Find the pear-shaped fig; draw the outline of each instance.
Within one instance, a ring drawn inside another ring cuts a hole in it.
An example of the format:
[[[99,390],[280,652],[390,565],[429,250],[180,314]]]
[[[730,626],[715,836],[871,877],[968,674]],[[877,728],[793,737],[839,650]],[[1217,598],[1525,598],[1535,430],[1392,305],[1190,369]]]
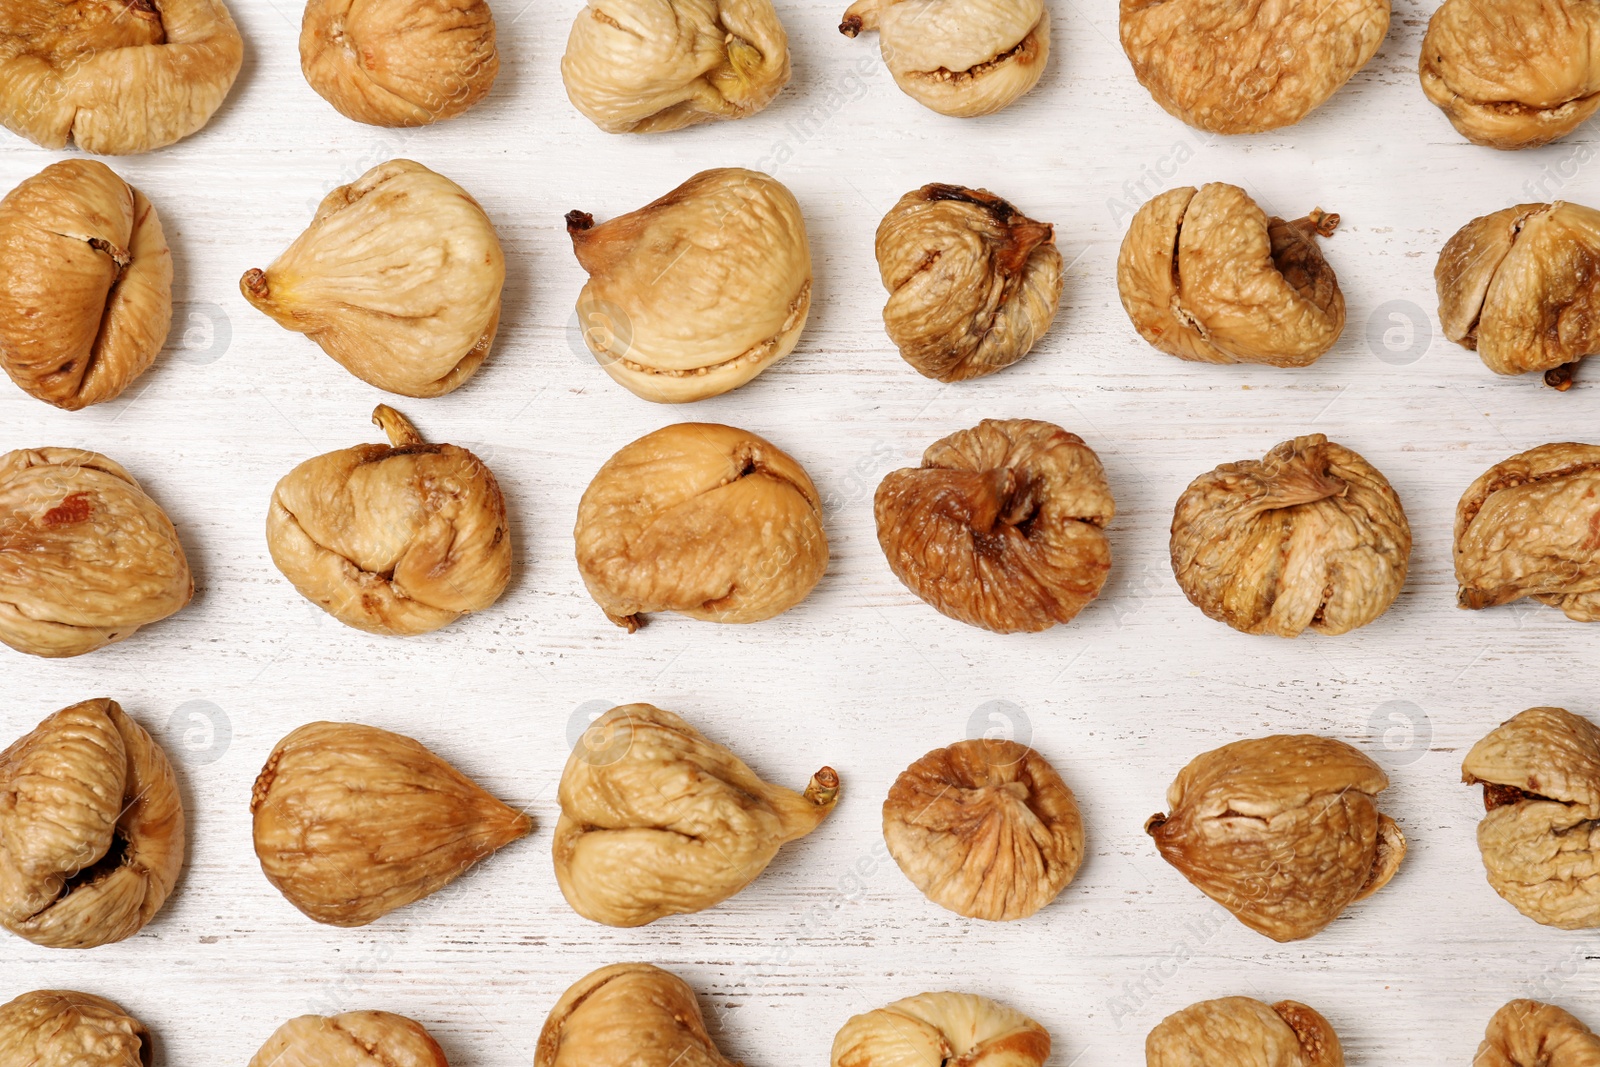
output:
[[[649,964],[633,963],[602,967],[571,985],[551,1010],[539,1035],[533,1067],[741,1067],[724,1058],[709,1035],[693,990],[674,974]]]
[[[289,1020],[277,1029],[249,1062],[248,1067],[450,1067],[442,1049],[422,1025],[406,1017],[388,1012],[366,1010],[348,1012],[333,1016],[305,1015]]]
[[[94,995],[68,990],[35,990],[0,1006],[0,1063],[22,1067],[153,1067],[155,1061],[153,1041],[145,1026],[112,1001]]]
[[[1528,999],[1517,999],[1507,1003],[1495,1012],[1486,1028],[1486,1033],[1472,1062],[1472,1067],[1597,1067],[1600,1063],[1600,1038],[1584,1023],[1560,1007]]]
[[[1253,998],[1234,996],[1196,1003],[1163,1019],[1146,1037],[1146,1067],[1344,1067],[1343,1049],[1335,1031],[1321,1014],[1304,1004],[1286,1000],[1270,1006]]]
[[[918,1067],[929,1064],[1007,1067],[1040,1067],[1049,1057],[1052,1039],[1044,1027],[1027,1016],[982,996],[956,992],[928,992],[850,1018],[835,1036],[830,1055],[831,1067]]]

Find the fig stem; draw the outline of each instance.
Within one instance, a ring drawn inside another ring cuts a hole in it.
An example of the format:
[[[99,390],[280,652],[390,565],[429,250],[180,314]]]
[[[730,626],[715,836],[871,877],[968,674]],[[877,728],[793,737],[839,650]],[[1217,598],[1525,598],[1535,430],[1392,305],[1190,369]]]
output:
[[[387,405],[379,404],[372,414],[372,422],[383,430],[395,448],[425,444],[424,438],[411,422],[402,414]]]
[[[856,38],[863,29],[863,21],[859,15],[848,15],[840,22],[839,31],[848,38]]]
[[[241,287],[247,296],[254,300],[263,300],[267,298],[269,288],[266,272],[258,268],[252,268],[245,273],[241,280]]]
[[[1341,222],[1341,216],[1336,213],[1325,213],[1320,207],[1316,207],[1306,216],[1289,223],[1311,236],[1331,237]]]
[[[576,210],[571,210],[564,217],[568,234],[588,231],[594,224],[593,214]]]
[[[1563,392],[1568,391],[1573,386],[1575,371],[1578,363],[1572,362],[1547,370],[1543,377],[1545,384],[1551,388]]]
[[[840,789],[840,782],[837,773],[833,768],[825,766],[813,775],[802,795],[807,801],[819,807],[829,808],[836,802]]]

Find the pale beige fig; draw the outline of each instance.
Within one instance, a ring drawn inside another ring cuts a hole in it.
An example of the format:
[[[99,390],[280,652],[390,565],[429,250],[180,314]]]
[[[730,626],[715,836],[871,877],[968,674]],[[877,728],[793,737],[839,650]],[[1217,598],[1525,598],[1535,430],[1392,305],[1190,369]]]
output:
[[[1453,341],[1476,353],[1488,368],[1501,376],[1541,371],[1547,384],[1564,391],[1570,386],[1575,363],[1600,350],[1600,210],[1558,200],[1552,203],[1519,205],[1476,218],[1451,237],[1442,250],[1434,271],[1443,333]]]
[[[742,1067],[724,1058],[709,1035],[693,990],[674,974],[646,963],[623,963],[600,968],[574,983],[551,1009],[537,1041],[533,1067]]]
[[[242,65],[244,44],[222,0],[8,0],[0,6],[0,124],[44,148],[63,149],[71,139],[83,151],[98,154],[134,154],[165,147],[201,129],[225,99]]]
[[[1477,609],[1506,604],[1527,597],[1560,609],[1575,622],[1600,622],[1600,484],[1600,446],[1572,443],[1542,445],[1497,463],[1471,484],[1458,503],[1454,534],[1454,553],[1459,607]]]
[[[1433,13],[1422,45],[1419,69],[1422,86],[1429,100],[1443,110],[1458,132],[1476,144],[1507,150],[1541,146],[1570,133],[1600,109],[1600,9],[1586,0],[1499,0],[1491,4],[1468,0],[1446,0]]]
[[[166,618],[184,607],[193,596],[193,577],[172,522],[123,467],[101,454],[78,449],[44,448],[0,453],[0,642],[22,652],[52,658],[77,656],[125,639],[144,626]]]
[[[1084,829],[1075,797],[1052,766],[1036,750],[1009,740],[973,739],[931,751],[910,765],[895,781],[883,805],[883,833],[889,852],[912,883],[936,904],[963,916],[995,921],[1025,918],[1051,902],[1075,876],[1084,855]]]
[[[1164,110],[1193,127],[1219,134],[1256,133],[1295,124],[1325,102],[1374,56],[1387,33],[1391,16],[1390,0],[1291,0],[1276,4],[1253,0],[1242,4],[1224,0],[1120,0],[1120,38],[1137,78]]]
[[[1477,830],[1478,844],[1491,887],[1522,913],[1542,924],[1567,929],[1600,928],[1600,729],[1587,719],[1560,708],[1540,707],[1526,710],[1491,731],[1471,748],[1462,765],[1463,782],[1482,786],[1486,813]]]
[[[1227,463],[1195,479],[1180,497],[1172,520],[1170,548],[1173,573],[1188,599],[1208,616],[1242,632],[1295,638],[1307,629],[1326,635],[1343,634],[1373,621],[1387,610],[1404,586],[1413,537],[1400,500],[1384,476],[1355,452],[1314,433],[1278,444],[1261,459]]]
[[[598,225],[585,212],[568,212],[565,222],[579,263],[589,276],[577,300],[576,312],[586,345],[609,375],[640,398],[662,403],[683,403],[718,395],[743,385],[795,349],[811,305],[812,262],[800,205],[786,187],[767,175],[735,167],[703,171],[651,204]]]
[[[711,121],[744,118],[764,109],[790,80],[790,58],[786,32],[770,0],[590,0],[573,22],[561,64],[562,79],[571,104],[603,130],[612,133],[647,133],[669,131]]]
[[[1519,998],[1506,1003],[1492,1016],[1471,1067],[1600,1067],[1600,1038],[1588,1026],[1558,1006]]]
[[[305,1015],[291,1019],[278,1028],[250,1061],[248,1067],[449,1067],[448,1060],[438,1044],[421,1024],[401,1015],[380,1011],[365,1010],[342,1013],[334,1016]]]
[[[35,990],[0,1006],[0,1063],[29,1067],[154,1067],[154,1042],[145,1026],[112,1001],[93,995],[69,990]]]
[[[875,247],[881,279],[890,296],[883,313],[886,331],[908,364],[925,376],[944,382],[975,378],[999,371],[1024,357],[1045,333],[1056,315],[1063,283],[1063,260],[1055,246],[1053,225],[1028,219],[1007,202],[985,190],[932,183],[903,196],[878,225]]]
[[[827,568],[828,544],[821,520],[821,501],[811,479],[796,460],[757,435],[725,425],[686,423],[664,427],[622,448],[605,463],[582,495],[574,534],[578,567],[588,592],[612,622],[634,633],[652,612],[671,611],[695,619],[725,623],[751,623],[774,617],[803,601]]]
[[[532,819],[500,802],[416,740],[367,725],[317,722],[296,729],[277,744],[253,786],[250,806],[255,850],[267,879],[296,907],[316,922],[345,927],[362,926],[442,888],[479,861],[532,831]]]
[[[899,1000],[885,1007],[851,1017],[835,1036],[830,1054],[830,1067],[926,1067],[930,1065],[969,1065],[985,1067],[1040,1067],[1049,1057],[1052,1039],[1043,1026],[1013,1009],[978,995],[956,992],[930,992]]]
[[[557,791],[561,812],[554,834],[553,855],[557,882],[573,910],[593,921],[616,927],[637,927],[669,915],[692,913],[710,908],[744,889],[770,864],[780,847],[813,831],[833,809],[840,790],[838,775],[828,766],[816,772],[802,794],[764,781],[727,748],[712,742],[677,715],[645,703],[614,707],[592,722],[566,763]]]
[[[1389,783],[1381,769],[1358,750],[1338,740],[1310,735],[1277,735],[1232,743],[1197,757],[1182,770],[1168,791],[1169,814],[1156,814],[1145,825],[1162,857],[1202,891],[1252,929],[1281,943],[1310,937],[1331,923],[1347,906],[1376,892],[1391,879],[1405,854],[1405,840],[1394,820],[1377,810],[1377,796]]]
[[[1328,1021],[1312,1008],[1294,1001],[1282,1001],[1270,1006],[1252,998],[1235,996],[1196,1003],[1163,1019],[1146,1037],[1146,1067],[1343,1067],[1345,1062],[1340,1041]]]
[[[309,0],[304,10],[299,45],[301,68],[309,85],[343,115],[358,122],[387,127],[418,127],[455,117],[479,102],[491,89],[499,69],[494,17],[486,0]]]
[[[69,411],[116,398],[151,365],[167,339],[172,315],[172,261],[157,212],[143,196],[100,162],[74,159],[56,163],[16,187],[0,203],[0,366],[21,389],[38,399]]]
[[[955,117],[977,117],[1001,110],[1033,89],[1045,69],[1050,53],[1050,18],[1044,0],[857,0],[849,6],[838,29],[851,39],[866,31],[878,31],[881,56],[899,88],[913,99],[936,112]]]
[[[935,442],[924,453],[921,467],[893,471],[878,485],[874,505],[879,543],[893,573],[917,596],[950,618],[999,633],[1037,632],[1071,620],[1100,594],[1111,567],[1111,549],[1104,530],[1115,515],[1114,503],[1099,458],[1079,437],[1045,421],[988,420]]]
[[[1316,210],[1292,223],[1267,215],[1241,187],[1212,182],[1197,190],[1190,186],[1170,190],[1145,203],[1136,213],[1121,246],[1118,261],[1118,287],[1123,307],[1140,335],[1158,350],[1187,360],[1217,364],[1248,363],[1298,368],[1312,363],[1335,345],[1345,325],[1345,302],[1334,273],[1316,240],[1333,234],[1340,216]]]
[[[375,634],[405,636],[430,632],[492,605],[508,586],[513,551],[505,503],[494,474],[472,452],[456,446],[428,444],[403,414],[379,404],[372,419],[389,437],[390,445],[360,445],[315,457],[298,465],[276,484],[267,520],[267,542],[274,563],[302,595],[345,624]]]
[[[311,224],[266,270],[251,269],[241,279],[241,291],[251,304],[289,330],[305,334],[351,373],[382,390],[413,397],[433,397],[452,392],[477,372],[490,350],[499,322],[506,263],[494,227],[478,203],[457,184],[410,160],[393,160],[373,168],[355,182],[328,193]]]
[[[90,948],[122,940],[141,930],[163,906],[181,870],[185,853],[185,818],[172,768],[162,748],[111,699],[84,701],[57,712],[0,753],[0,925],[35,944],[55,948]]]

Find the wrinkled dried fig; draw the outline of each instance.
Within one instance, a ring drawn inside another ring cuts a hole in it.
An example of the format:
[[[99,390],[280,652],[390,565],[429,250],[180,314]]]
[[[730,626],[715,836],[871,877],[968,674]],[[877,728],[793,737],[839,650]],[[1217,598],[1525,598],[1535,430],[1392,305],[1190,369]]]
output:
[[[634,963],[602,967],[573,984],[551,1009],[536,1045],[534,1067],[741,1067],[724,1058],[709,1035],[693,991],[678,976],[650,964]]]
[[[1031,350],[1055,318],[1063,284],[1063,261],[1055,246],[1053,226],[1026,218],[1008,203],[987,191],[932,183],[903,196],[878,225],[875,248],[881,279],[891,295],[883,313],[886,331],[908,364],[925,376],[947,383],[991,374],[1018,361]]]
[[[849,1019],[836,1035],[831,1050],[831,1067],[913,1067],[935,1064],[1005,1067],[1040,1067],[1049,1057],[1052,1040],[1042,1025],[1012,1009],[981,996],[955,992],[932,992],[910,997]]]
[[[661,403],[681,403],[715,396],[741,386],[793,350],[805,325],[811,302],[812,263],[800,205],[786,187],[766,175],[736,167],[703,171],[653,203],[596,226],[590,214],[574,211],[565,216],[575,255],[589,277],[577,300],[577,314],[587,346],[609,375],[641,398]]]
[[[128,638],[141,627],[173,615],[188,603],[194,590],[191,572],[172,522],[124,468],[101,454],[78,449],[44,448],[0,453],[0,642],[19,651],[50,658],[80,655]]]
[[[1476,609],[1505,604],[1527,596],[1560,609],[1571,619],[1582,622],[1600,621],[1600,494],[1600,446],[1571,443],[1541,445],[1496,464],[1473,482],[1457,505],[1454,548],[1459,607]]]
[[[278,1028],[250,1061],[248,1067],[450,1067],[442,1049],[422,1025],[399,1014],[369,1010],[348,1012],[333,1016],[305,1015],[290,1020]]]
[[[171,765],[161,747],[111,699],[93,699],[57,712],[0,754],[0,921],[8,930],[38,945],[56,948],[90,948],[126,939],[144,927],[164,904],[182,868],[185,850],[185,818]]]
[[[414,740],[378,728],[350,723],[316,722],[296,729],[278,743],[254,784],[251,800],[255,849],[266,877],[292,904],[316,922],[348,927],[364,925],[442,888],[479,861],[532,831],[532,819],[498,801],[444,760]]]
[[[7,0],[0,8],[0,124],[43,147],[61,150],[71,138],[83,151],[99,154],[138,154],[169,145],[203,128],[227,95],[242,65],[244,44],[222,0]]]
[[[154,1046],[147,1028],[112,1001],[89,994],[66,990],[35,990],[0,1006],[0,1062],[27,1067],[153,1067]]]
[[[1373,621],[1391,606],[1405,582],[1413,537],[1399,499],[1383,475],[1354,452],[1316,433],[1279,444],[1262,459],[1225,464],[1194,480],[1179,499],[1171,526],[1172,569],[1187,598],[1208,616],[1245,633],[1295,637],[1308,628],[1327,635],[1342,634]]]
[[[1600,1067],[1600,1038],[1586,1025],[1566,1011],[1556,1006],[1531,1000],[1520,999],[1510,1001],[1497,1010],[1487,1026],[1485,1038],[1472,1062],[1474,1067]]]
[[[993,113],[1012,103],[1035,87],[1048,62],[1050,46],[1049,12],[1042,0],[997,0],[985,3],[964,0],[854,0],[838,28],[851,39],[866,31],[878,31],[882,57],[897,85],[914,100],[939,113],[957,117],[973,117]]]
[[[1376,795],[1388,786],[1387,776],[1370,759],[1342,741],[1310,735],[1278,735],[1232,743],[1197,757],[1182,770],[1168,791],[1169,815],[1156,814],[1145,824],[1161,855],[1192,883],[1249,927],[1281,943],[1309,937],[1323,929],[1351,903],[1373,894],[1391,879],[1405,853],[1405,839],[1392,819],[1377,810]]]
[[[715,120],[744,118],[765,108],[791,78],[787,35],[770,0],[590,0],[573,23],[560,67],[568,98],[577,109],[607,133],[645,133],[669,131]]]
[[[276,484],[267,521],[267,541],[274,563],[302,595],[347,625],[372,633],[399,636],[427,633],[495,603],[509,582],[512,552],[505,502],[493,473],[472,452],[454,445],[428,445],[403,414],[379,404],[372,419],[389,436],[390,445],[360,445],[319,456],[301,463]]]
[[[1083,859],[1084,839],[1082,819],[1073,794],[1054,769],[1037,751],[1013,741],[977,738],[932,751],[909,766],[895,781],[883,806],[883,832],[889,851],[902,871],[933,903],[964,916],[996,921],[1025,918],[1051,902],[1074,877]]]
[[[921,467],[892,471],[877,487],[874,506],[879,541],[893,573],[916,595],[950,618],[1000,633],[1040,631],[1071,620],[1100,593],[1110,569],[1112,553],[1103,530],[1116,513],[1099,457],[1077,436],[1042,420],[988,420],[942,439],[925,450]]]
[[[145,197],[98,161],[69,160],[54,164],[17,186],[0,203],[0,365],[16,384],[31,395],[68,411],[113,399],[150,366],[166,341],[172,314],[172,262],[159,217]]]
[[[811,833],[831,811],[839,793],[839,777],[830,767],[820,769],[802,794],[763,781],[731,751],[707,739],[679,716],[644,703],[612,708],[591,723],[566,763],[557,792],[562,811],[555,830],[553,853],[557,882],[570,905],[583,917],[618,928],[641,926],[668,915],[700,912],[736,894],[760,875],[783,845]]]
[[[1474,219],[1451,237],[1442,250],[1435,271],[1441,325],[1447,337],[1478,355],[1489,369],[1504,376],[1544,370],[1546,383],[1564,391],[1571,383],[1571,365],[1600,350],[1600,211],[1572,203],[1522,204]]]
[[[828,549],[817,491],[803,468],[790,456],[755,434],[724,425],[684,423],[662,428],[622,448],[603,465],[582,496],[574,533],[578,566],[589,593],[613,623],[635,632],[649,612],[671,611],[701,620],[728,623],[757,622],[777,615],[801,602],[821,577],[827,565]]]
[[[468,110],[490,91],[499,69],[493,14],[485,0],[307,0],[299,42],[301,68],[310,86],[345,116],[359,122],[388,127],[417,127],[452,118]]]
[[[1326,1019],[1310,1007],[1290,1000],[1270,1005],[1248,997],[1234,996],[1196,1003],[1163,1019],[1145,1039],[1147,1067],[1343,1067],[1345,1061],[1339,1039]]]
[[[1118,261],[1118,289],[1124,309],[1142,337],[1159,350],[1187,360],[1211,363],[1253,363],[1296,368],[1313,362],[1335,345],[1345,325],[1345,303],[1333,271],[1323,256],[1315,238],[1331,236],[1340,218],[1317,209],[1293,222],[1267,216],[1242,188],[1224,183],[1210,183],[1197,190],[1191,186],[1170,190],[1145,203],[1136,213],[1121,246]]]
[[[489,353],[499,322],[505,262],[493,225],[475,200],[455,183],[409,160],[393,160],[372,169],[354,183],[334,189],[323,200],[312,223],[266,270],[251,269],[241,279],[241,290],[251,304],[289,330],[306,334],[353,375],[383,390],[412,397],[433,397],[452,392],[472,376]]]

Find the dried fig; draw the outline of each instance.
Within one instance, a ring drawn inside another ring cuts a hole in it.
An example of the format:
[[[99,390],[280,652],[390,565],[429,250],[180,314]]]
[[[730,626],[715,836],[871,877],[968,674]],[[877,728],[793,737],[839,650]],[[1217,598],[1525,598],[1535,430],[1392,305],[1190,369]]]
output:
[[[883,807],[883,832],[889,851],[905,875],[934,903],[963,916],[997,921],[1025,918],[1051,902],[1074,877],[1083,859],[1084,837],[1082,820],[1074,796],[1051,765],[1036,750],[1009,740],[977,739],[931,751],[908,767],[893,784]]]
[[[892,471],[878,486],[874,504],[879,542],[894,574],[915,594],[948,617],[999,633],[1037,632],[1072,619],[1099,594],[1111,567],[1111,551],[1103,530],[1116,513],[1099,457],[1076,435],[1044,421],[991,419],[943,438],[925,450],[921,467]]]
[[[882,282],[891,295],[883,313],[886,331],[908,364],[925,376],[947,383],[991,374],[1018,361],[1031,350],[1055,318],[1063,284],[1063,261],[1053,242],[1054,226],[1026,218],[1007,202],[987,191],[932,183],[903,196],[878,225],[875,248]]]
[[[744,889],[768,866],[781,846],[808,834],[831,812],[839,792],[838,775],[830,768],[819,769],[802,794],[763,781],[731,751],[707,739],[679,716],[644,703],[615,707],[593,721],[567,761],[557,792],[562,812],[555,830],[553,853],[557,881],[569,904],[584,917],[613,927],[637,927],[669,915],[691,913],[710,908]]]
[[[1340,1041],[1328,1021],[1312,1008],[1295,1001],[1283,1001],[1270,1006],[1249,997],[1234,996],[1196,1003],[1163,1019],[1147,1036],[1145,1047],[1147,1067],[1343,1067],[1345,1062]]]
[[[765,108],[791,78],[787,34],[770,0],[590,0],[573,23],[561,64],[563,82],[571,104],[603,130],[612,133],[645,133],[669,131],[715,120],[744,118]]]
[[[146,1028],[114,1002],[94,995],[65,990],[35,990],[0,1006],[0,1062],[28,1067],[152,1067],[154,1060],[153,1042]]]
[[[828,549],[817,491],[803,468],[790,456],[755,434],[724,425],[684,423],[662,428],[624,447],[604,464],[583,494],[574,533],[578,566],[589,593],[613,623],[635,632],[649,612],[672,611],[696,619],[727,623],[748,623],[772,618],[802,601],[821,577],[827,565]]]
[[[1543,370],[1546,382],[1564,391],[1571,383],[1571,365],[1600,350],[1600,210],[1559,201],[1553,203],[1518,205],[1472,220],[1445,244],[1435,269],[1441,326],[1447,337],[1478,355],[1489,369],[1504,376]]]
[[[383,390],[412,397],[433,397],[451,392],[473,376],[489,353],[499,322],[505,262],[493,225],[475,200],[455,183],[409,160],[393,160],[372,169],[354,183],[334,189],[323,200],[312,223],[266,270],[251,269],[241,279],[241,290],[251,304],[289,330],[305,333],[352,374]]]
[[[1405,853],[1405,840],[1392,818],[1377,811],[1376,795],[1388,786],[1387,777],[1368,757],[1341,741],[1310,735],[1279,735],[1231,743],[1198,757],[1184,768],[1167,792],[1171,815],[1155,814],[1145,825],[1162,856],[1198,888],[1249,927],[1281,943],[1309,937],[1323,929],[1351,903],[1373,894],[1391,879]]]
[[[1454,550],[1459,607],[1476,609],[1505,604],[1527,596],[1559,608],[1571,619],[1581,622],[1600,621],[1600,498],[1600,446],[1571,443],[1543,445],[1497,463],[1472,483],[1456,507]]]
[[[348,1012],[333,1016],[305,1015],[290,1020],[278,1028],[250,1061],[248,1067],[450,1067],[442,1049],[422,1025],[402,1015],[369,1010]]]
[[[642,399],[678,404],[718,395],[745,384],[794,349],[809,313],[813,271],[801,208],[787,188],[769,176],[735,167],[701,172],[650,205],[596,226],[590,214],[574,211],[565,216],[575,255],[589,277],[577,300],[577,314],[586,344],[608,374]]]
[[[1208,616],[1245,633],[1295,638],[1308,628],[1327,635],[1342,634],[1373,621],[1391,606],[1405,582],[1413,537],[1399,499],[1383,475],[1354,452],[1315,433],[1278,444],[1262,460],[1227,463],[1195,479],[1178,500],[1171,528],[1171,557],[1174,574],[1188,599]]]
[[[649,964],[635,963],[602,967],[572,985],[551,1009],[536,1045],[534,1067],[741,1067],[725,1059],[710,1037],[693,991],[674,974]]]
[[[372,633],[399,636],[427,633],[495,603],[508,584],[513,555],[504,500],[494,475],[471,451],[452,445],[429,445],[403,414],[379,404],[372,419],[389,436],[390,445],[360,445],[319,456],[297,465],[275,488],[267,521],[267,541],[274,563],[302,595],[347,625]]]
[[[485,0],[307,0],[299,42],[301,68],[310,86],[344,116],[359,122],[388,127],[418,127],[455,117],[476,104],[490,91],[499,69],[493,14]]]
[[[267,879],[296,907],[317,922],[344,927],[362,926],[441,889],[473,865],[531,831],[532,819],[498,801],[440,757],[410,738],[363,724],[319,722],[297,728],[278,743],[254,785],[250,804],[255,850]]]
[[[54,164],[17,186],[0,203],[0,366],[28,394],[69,411],[113,399],[150,366],[166,341],[172,315],[172,262],[159,218],[147,199],[98,161],[69,160]]]
[[[958,117],[975,117],[999,111],[1029,92],[1039,81],[1050,55],[1050,17],[1043,0],[1000,0],[984,3],[968,0],[854,0],[838,28],[851,39],[865,31],[878,31],[882,56],[898,87],[913,99],[938,113]]]
[[[173,615],[188,603],[194,590],[190,569],[172,522],[124,468],[101,454],[78,449],[44,448],[0,453],[0,642],[24,653],[53,658],[81,655],[127,638],[141,627]]]
[[[1211,363],[1251,363],[1287,367],[1307,366],[1333,347],[1345,325],[1345,303],[1333,271],[1323,256],[1315,238],[1331,236],[1340,218],[1317,209],[1293,222],[1267,216],[1242,188],[1224,183],[1210,183],[1197,190],[1191,186],[1170,190],[1145,203],[1136,213],[1121,246],[1118,261],[1118,289],[1124,309],[1142,337],[1159,350],[1187,360]]]
[[[1042,1025],[1016,1011],[979,995],[954,992],[932,992],[910,997],[849,1019],[836,1035],[831,1050],[831,1067],[916,1067],[934,1064],[1009,1067],[1039,1067],[1050,1057],[1051,1037]]]
[[[1473,1067],[1597,1067],[1600,1063],[1600,1038],[1585,1024],[1561,1008],[1532,1000],[1521,999],[1510,1001],[1497,1010],[1486,1029],[1486,1035],[1473,1060]]]
[[[185,817],[171,766],[160,746],[111,699],[93,699],[59,710],[0,754],[0,921],[8,930],[38,945],[56,948],[90,948],[122,940],[141,930],[164,904],[182,868],[185,850]]]
[[[7,0],[0,8],[0,124],[43,147],[62,150],[71,138],[81,150],[98,154],[140,153],[167,146],[203,128],[228,94],[242,64],[244,44],[222,0]]]

